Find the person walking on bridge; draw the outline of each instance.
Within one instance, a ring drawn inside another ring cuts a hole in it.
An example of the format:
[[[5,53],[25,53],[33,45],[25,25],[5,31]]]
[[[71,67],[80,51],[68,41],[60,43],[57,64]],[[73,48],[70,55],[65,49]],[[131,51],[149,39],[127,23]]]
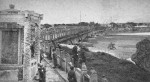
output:
[[[43,58],[43,56],[41,56],[45,53],[44,52],[41,48],[40,51],[40,64]]]
[[[86,55],[84,48],[81,48],[81,50],[79,54],[79,68],[83,67],[82,66],[82,63],[86,63],[86,58],[85,53]]]
[[[72,59],[73,57],[73,63],[74,67],[77,67],[78,65],[78,57],[77,53],[78,55],[77,46],[74,46],[72,50],[72,55],[73,53]]]
[[[73,65],[72,67],[71,65],[70,70],[68,73],[68,81],[71,82],[77,82],[76,75],[74,69]]]
[[[39,65],[38,71],[39,73],[39,82],[46,82],[46,74],[45,76],[46,72],[46,69],[42,66],[44,65]]]
[[[54,67],[52,68],[56,68],[57,64],[57,58],[56,49],[51,50],[53,51],[52,54]]]

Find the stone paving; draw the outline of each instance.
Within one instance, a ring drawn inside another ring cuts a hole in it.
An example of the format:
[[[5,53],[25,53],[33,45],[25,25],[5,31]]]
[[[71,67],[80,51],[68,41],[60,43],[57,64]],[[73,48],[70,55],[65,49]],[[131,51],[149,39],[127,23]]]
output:
[[[62,71],[60,69],[57,68],[54,69],[54,68],[52,68],[53,67],[53,64],[52,61],[50,61],[46,59],[44,60],[41,63],[46,68],[46,82],[69,82],[67,81],[67,74],[64,71]],[[35,80],[31,82],[40,82]],[[46,61],[48,61],[46,62]],[[47,62],[49,62],[47,63]]]
[[[62,82],[60,76],[57,74],[56,73],[54,69],[47,64],[46,69],[46,82]]]
[[[66,82],[61,78],[63,77],[59,77],[61,76],[55,71],[57,69],[52,68],[53,64],[52,65],[52,61],[48,61],[50,62],[48,64],[47,62],[43,60],[41,63],[45,68],[46,66],[46,82]],[[32,81],[35,82],[40,82],[38,81]]]

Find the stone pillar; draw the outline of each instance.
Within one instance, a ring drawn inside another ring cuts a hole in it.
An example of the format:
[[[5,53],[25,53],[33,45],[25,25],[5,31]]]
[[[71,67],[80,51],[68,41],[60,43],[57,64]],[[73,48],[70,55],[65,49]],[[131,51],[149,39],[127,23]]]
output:
[[[57,60],[57,64],[60,65],[60,52],[59,48],[56,48]]]
[[[61,60],[63,53],[62,55],[63,51],[60,51],[60,65],[62,68],[62,58]]]
[[[40,63],[40,29],[41,28],[37,27],[35,29],[35,54],[37,57],[37,63]],[[38,26],[39,26],[39,25],[38,24]]]
[[[90,82],[98,82],[97,72],[92,68],[90,71],[91,73],[90,78]]]
[[[30,75],[31,72],[30,67],[31,53],[30,48],[30,44],[31,40],[30,42],[31,38],[31,33],[30,35],[31,32],[29,31],[31,31],[29,27],[29,23],[27,23],[25,24],[24,33],[25,33],[24,36],[24,62],[23,71],[23,75],[24,79],[23,77],[24,81],[25,82],[30,82],[31,74]]]
[[[67,72],[67,60],[68,59],[64,58],[65,64],[65,72]]]
[[[81,69],[82,73],[81,82],[84,82],[84,75],[87,74],[87,68],[85,64],[86,63],[82,63],[82,68]]]

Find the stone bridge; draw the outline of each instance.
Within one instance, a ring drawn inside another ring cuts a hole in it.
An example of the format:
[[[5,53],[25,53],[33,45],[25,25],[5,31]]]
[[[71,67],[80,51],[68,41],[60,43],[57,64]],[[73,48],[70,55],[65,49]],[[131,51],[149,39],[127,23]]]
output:
[[[42,29],[41,34],[41,47],[43,51],[44,51],[47,56],[48,60],[49,59],[52,49],[54,48],[56,49],[57,59],[58,65],[63,69],[63,74],[57,70],[60,74],[62,78],[64,78],[66,82],[68,82],[66,76],[67,78],[67,72],[71,69],[69,69],[72,65],[70,59],[71,61],[71,58],[69,54],[70,53],[64,52],[66,51],[57,47],[60,47],[56,44],[60,43],[69,44],[76,44],[81,41],[85,40],[88,37],[86,36],[90,36],[99,32],[101,32],[101,30],[97,30],[93,27],[76,27],[76,29],[69,28],[69,30],[65,31],[67,29],[61,29],[64,31],[60,31],[60,27],[58,30],[58,28],[54,28]],[[75,68],[76,75],[77,77],[77,81],[80,82],[81,82],[83,78],[84,80],[82,81],[87,82],[98,82],[96,77],[98,76],[96,75],[98,74],[94,73],[90,75],[86,74],[82,74],[85,72],[87,72],[87,68],[86,70],[81,68]],[[83,66],[82,64],[82,67],[85,67],[87,65]],[[52,30],[49,30],[50,29]]]
[[[41,47],[44,52],[51,52],[49,51],[53,48],[51,47],[56,47],[57,43],[73,44],[75,44],[85,39],[86,39],[87,36],[92,36],[90,35],[97,33],[95,32],[100,32],[96,30],[95,31],[95,27],[83,26],[79,27],[75,26],[74,27],[70,27],[70,28],[68,27],[63,28],[65,27],[61,27],[57,28],[59,27],[49,28],[45,29],[45,28],[41,30]]]

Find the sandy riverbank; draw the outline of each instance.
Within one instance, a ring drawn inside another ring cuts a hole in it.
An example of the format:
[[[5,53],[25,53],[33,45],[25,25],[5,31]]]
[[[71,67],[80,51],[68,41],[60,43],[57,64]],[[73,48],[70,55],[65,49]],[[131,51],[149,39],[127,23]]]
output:
[[[97,49],[95,50],[100,50],[111,54],[118,58],[125,59],[127,59],[131,57],[133,53],[134,54],[136,51],[136,43],[144,39],[146,36],[137,36],[123,35],[125,36],[118,35],[114,35],[108,36],[108,35],[106,36],[99,36],[94,39],[93,38],[91,39],[89,38],[88,42],[93,43],[93,47]],[[115,45],[116,49],[114,50],[112,50],[108,49],[108,46],[112,41]]]
[[[149,37],[150,33],[150,32],[144,32],[140,33],[141,32],[137,33],[112,33],[107,35],[137,35],[135,36],[139,35],[137,36],[143,36],[148,35]]]

